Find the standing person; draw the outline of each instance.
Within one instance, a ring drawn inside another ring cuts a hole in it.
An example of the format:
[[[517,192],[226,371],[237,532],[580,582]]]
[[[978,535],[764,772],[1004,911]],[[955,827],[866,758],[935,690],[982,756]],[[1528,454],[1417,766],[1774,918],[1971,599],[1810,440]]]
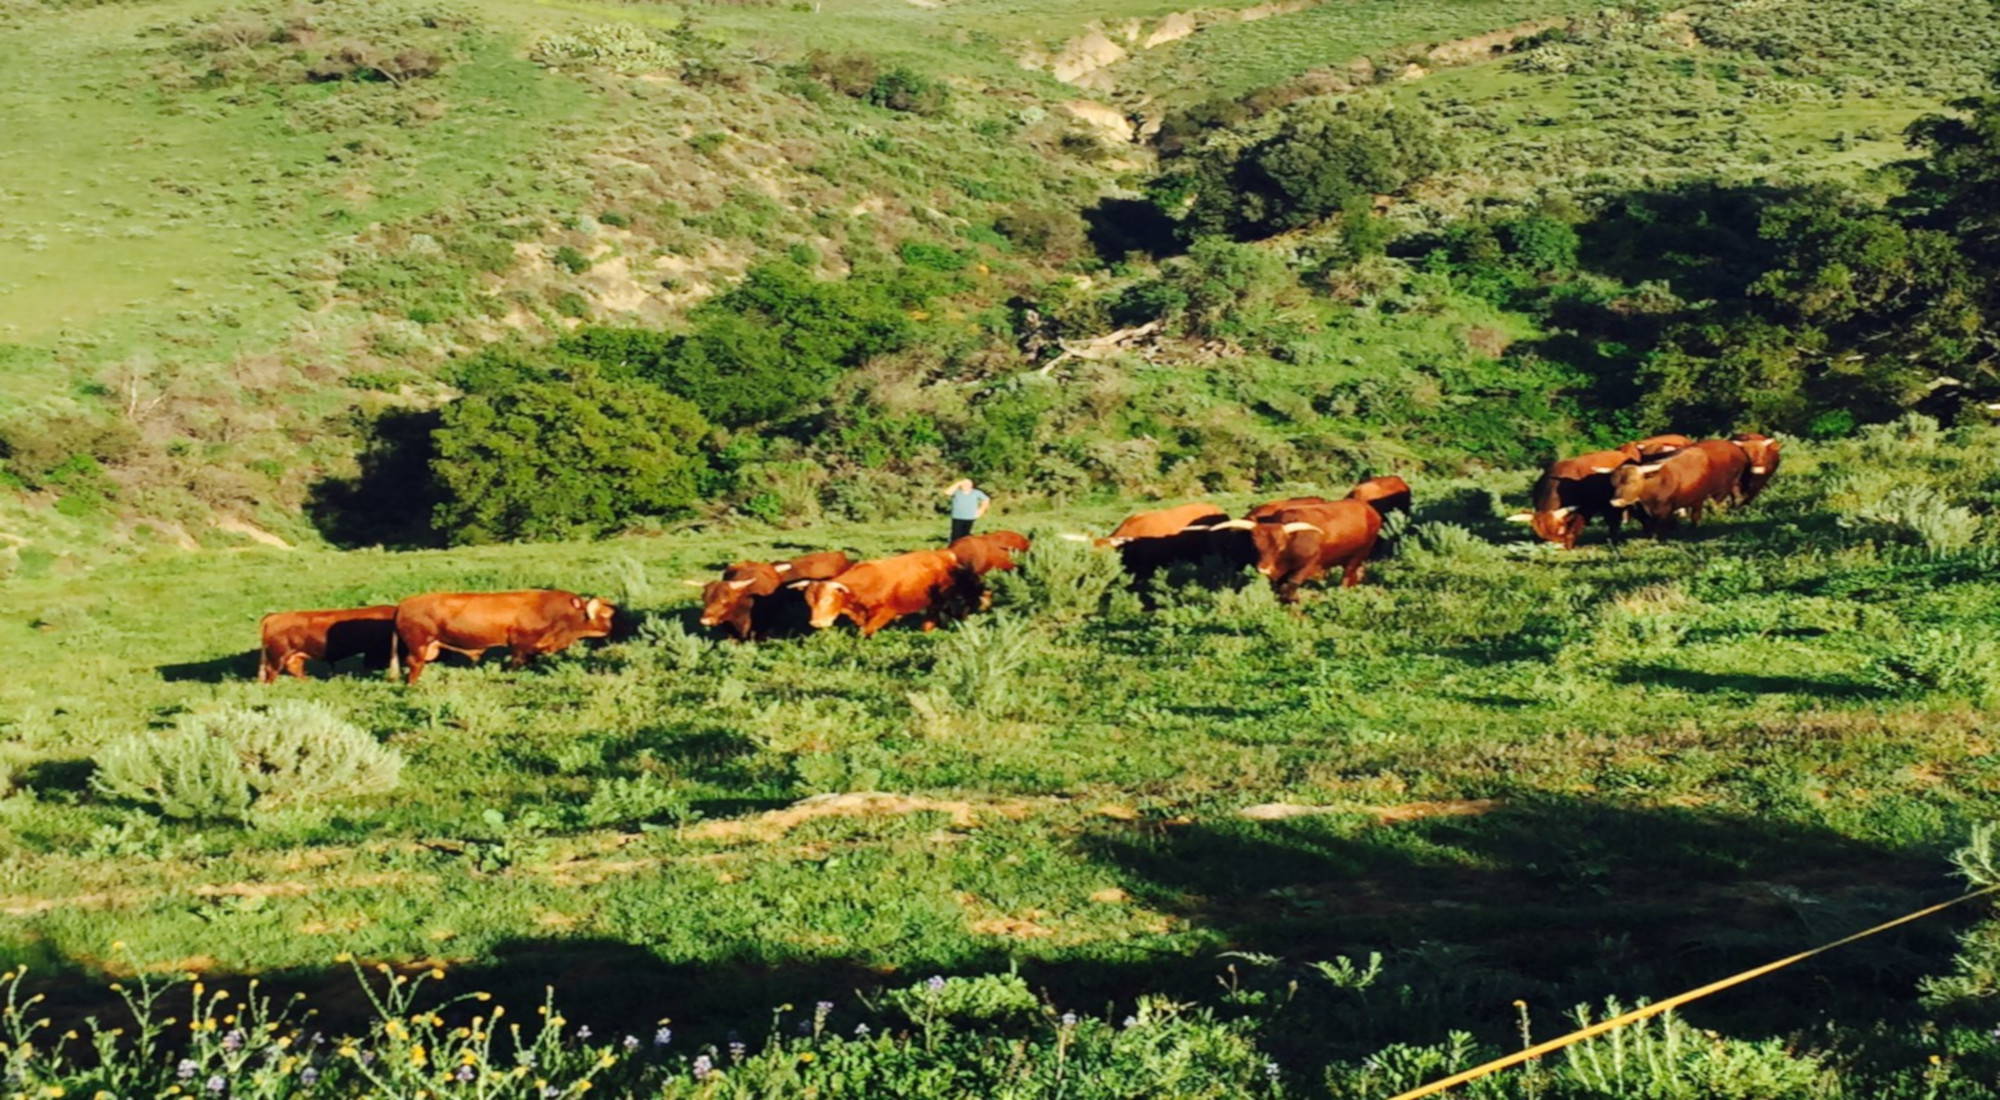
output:
[[[954,542],[970,534],[976,520],[984,516],[990,505],[991,499],[989,495],[975,487],[972,479],[966,478],[949,485],[951,528],[950,541]]]

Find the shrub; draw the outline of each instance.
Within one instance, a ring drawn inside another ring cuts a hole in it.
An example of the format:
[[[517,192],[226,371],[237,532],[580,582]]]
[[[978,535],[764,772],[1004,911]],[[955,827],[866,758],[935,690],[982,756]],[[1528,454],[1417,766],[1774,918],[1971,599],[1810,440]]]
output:
[[[18,416],[0,425],[0,459],[5,459],[5,468],[30,488],[42,488],[78,474],[96,470],[99,465],[114,464],[129,456],[139,443],[138,433],[126,421],[82,414],[61,414],[52,416]]]
[[[633,778],[613,778],[597,783],[582,811],[585,824],[595,827],[625,827],[656,824],[677,824],[689,819],[691,813],[687,792],[650,775],[643,775]]]
[[[699,481],[707,462],[699,449],[709,427],[691,403],[641,382],[617,379],[588,364],[569,363],[558,372],[497,380],[492,389],[478,389],[443,409],[431,468],[443,496],[435,511],[435,527],[454,543],[555,539],[608,532],[641,516],[668,516],[690,508],[698,500]]]
[[[1118,556],[1048,531],[1037,531],[1032,536],[1034,549],[1018,558],[1019,568],[1015,573],[989,574],[988,580],[995,594],[995,606],[1029,609],[1038,617],[1058,622],[1080,618],[1100,612],[1111,595],[1124,587],[1126,579]]]
[[[707,417],[726,426],[795,417],[824,395],[836,376],[876,355],[902,348],[913,335],[911,323],[883,283],[863,280],[823,281],[795,263],[775,263],[753,268],[739,285],[698,307],[691,316],[692,330],[682,335],[645,330],[594,327],[582,329],[564,342],[564,349],[624,372],[636,373],[697,404]]]
[[[1981,702],[2000,692],[2000,647],[1990,641],[1951,630],[1931,629],[1905,635],[1891,642],[1871,660],[1864,673],[1870,683],[1892,695],[1907,698],[1919,698],[1934,694],[1957,696]]]
[[[946,978],[938,977],[887,992],[882,998],[886,1006],[900,1013],[921,1030],[928,1031],[948,1025],[1019,1023],[1040,1015],[1042,1004],[1025,981],[1015,973]]]
[[[1043,643],[1027,616],[1004,614],[960,622],[939,646],[932,678],[932,699],[946,707],[973,714],[992,713],[1017,694],[1017,675]]]
[[[865,99],[872,104],[892,110],[929,116],[940,114],[945,108],[949,92],[943,83],[904,67],[898,67],[880,74],[869,87]]]
[[[1410,104],[1391,107],[1380,101],[1309,100],[1287,109],[1275,132],[1247,147],[1220,142],[1193,155],[1191,168],[1174,170],[1190,177],[1195,197],[1183,223],[1190,237],[1225,234],[1249,239],[1308,225],[1344,209],[1357,197],[1398,191],[1449,166],[1452,158],[1445,135],[1427,110]]]
[[[573,274],[579,274],[593,266],[591,259],[575,247],[568,245],[563,245],[557,248],[552,258],[554,263]]]
[[[643,28],[629,23],[592,24],[570,32],[546,34],[530,47],[528,55],[536,63],[550,67],[600,66],[622,72],[669,71],[677,69],[680,63],[676,50]]]
[[[154,807],[167,816],[179,818],[243,818],[249,810],[301,805],[392,790],[400,779],[402,756],[321,705],[287,700],[262,707],[228,706],[184,716],[171,732],[138,734],[110,744],[98,755],[92,784],[100,793]]]
[[[1870,530],[1881,537],[1917,545],[1935,554],[1952,553],[1969,548],[1980,536],[1984,526],[1981,518],[1966,508],[1951,504],[1945,495],[1932,486],[1904,483],[1900,478],[1877,498],[1860,504],[1851,515],[1842,515],[1843,524]]]

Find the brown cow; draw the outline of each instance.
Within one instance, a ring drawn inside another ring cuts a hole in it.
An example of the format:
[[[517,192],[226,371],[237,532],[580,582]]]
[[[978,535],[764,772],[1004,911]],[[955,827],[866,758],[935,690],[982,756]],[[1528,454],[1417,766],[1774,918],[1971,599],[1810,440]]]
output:
[[[1296,603],[1300,586],[1325,574],[1330,565],[1343,568],[1342,588],[1358,584],[1377,541],[1382,524],[1381,514],[1366,502],[1350,499],[1286,510],[1257,523],[1251,535],[1258,554],[1257,570],[1269,579],[1281,603]]]
[[[362,655],[368,664],[388,665],[396,606],[378,605],[365,608],[268,613],[260,622],[261,637],[259,679],[263,683],[274,683],[281,672],[304,680],[306,660],[315,659],[332,664],[351,656]]]
[[[397,649],[408,657],[407,684],[415,684],[426,664],[448,649],[476,662],[487,650],[504,645],[510,650],[510,666],[522,667],[535,655],[556,652],[583,638],[606,637],[612,632],[615,607],[607,601],[559,590],[525,590],[493,593],[434,593],[410,597],[395,607],[395,642],[391,652],[391,675],[395,673]]]
[[[1686,512],[1692,524],[1698,525],[1706,503],[1718,497],[1712,449],[1698,444],[1657,463],[1621,466],[1612,476],[1613,495],[1611,506],[1633,509],[1647,533],[1657,535],[1671,527],[1677,513]],[[1742,469],[1743,457],[1737,449],[1735,474],[1722,473],[1727,480],[1719,487],[1724,496],[1733,490]]]
[[[1205,502],[1196,502],[1165,509],[1136,513],[1123,520],[1103,543],[1107,545],[1120,545],[1122,540],[1159,537],[1175,534],[1193,525],[1210,523],[1228,518],[1224,510]]]
[[[1289,509],[1313,505],[1321,505],[1330,503],[1326,498],[1315,496],[1305,496],[1279,500],[1257,505],[1244,514],[1243,519],[1253,522],[1260,522]]]
[[[1531,490],[1532,511],[1508,517],[1516,521],[1529,523],[1534,533],[1544,540],[1572,550],[1590,518],[1604,518],[1611,540],[1617,542],[1625,510],[1611,506],[1613,472],[1631,463],[1630,454],[1620,449],[1591,453],[1550,463]]]
[[[805,555],[777,563],[745,561],[728,566],[721,580],[711,582],[702,589],[703,610],[698,622],[705,627],[725,626],[736,639],[741,641],[763,636],[769,631],[759,628],[761,619],[767,625],[784,617],[758,614],[759,600],[781,593],[781,588],[812,580],[830,579],[853,564],[843,551],[825,551]]]
[[[810,582],[804,590],[813,629],[825,629],[844,616],[855,624],[863,637],[869,636],[899,617],[921,615],[924,630],[934,629],[941,612],[940,601],[950,599],[955,605],[967,602],[960,594],[977,581],[950,550],[915,551],[884,559],[862,561],[833,579]]]
[[[1348,499],[1358,500],[1371,504],[1379,512],[1385,514],[1392,511],[1410,512],[1412,501],[1411,488],[1405,480],[1395,474],[1363,480],[1348,493]]]
[[[1757,433],[1739,433],[1731,438],[1744,452],[1749,464],[1743,476],[1738,495],[1741,503],[1750,503],[1760,494],[1779,468],[1781,442]]]
[[[1002,530],[986,534],[965,536],[951,543],[947,549],[956,555],[961,564],[981,576],[993,570],[1010,571],[1017,567],[1011,555],[1016,552],[1027,552],[1030,548],[1030,539],[1016,532]]]
[[[1676,434],[1663,434],[1627,443],[1618,449],[1627,454],[1632,461],[1645,463],[1660,460],[1695,444],[1694,440],[1687,436]]]

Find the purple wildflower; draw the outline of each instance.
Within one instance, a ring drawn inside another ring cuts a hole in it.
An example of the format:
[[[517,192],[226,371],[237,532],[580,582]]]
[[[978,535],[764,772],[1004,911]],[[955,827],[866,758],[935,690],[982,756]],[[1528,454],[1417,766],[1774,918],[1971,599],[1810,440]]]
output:
[[[587,1025],[583,1025],[577,1029],[576,1036],[579,1040],[587,1040],[592,1037],[593,1032],[591,1028]]]
[[[1062,1016],[1060,1022],[1064,1028],[1074,1028],[1078,1022],[1078,1016],[1073,1012],[1065,1012]]]
[[[516,1056],[518,1064],[524,1067],[532,1069],[536,1066],[536,1058],[532,1051],[519,1051]]]
[[[182,1059],[176,1066],[176,1077],[180,1080],[185,1081],[191,1079],[197,1069],[197,1065],[192,1059]]]
[[[713,1071],[713,1063],[708,1055],[702,1054],[695,1059],[692,1066],[692,1073],[695,1080],[703,1080]]]
[[[221,1093],[227,1090],[227,1081],[220,1075],[212,1075],[205,1083],[206,1090],[212,1093]]]
[[[245,1039],[245,1033],[240,1029],[232,1029],[224,1034],[221,1044],[224,1050],[234,1052],[241,1048]]]
[[[320,1075],[318,1070],[312,1066],[306,1066],[299,1074],[299,1080],[302,1085],[310,1087],[317,1081]]]
[[[834,1008],[834,1004],[830,1001],[822,1000],[815,1003],[815,1015],[821,1017],[828,1015]]]
[[[741,1041],[731,1041],[728,1045],[729,1056],[733,1062],[741,1061],[747,1055],[747,1045]]]
[[[1264,1068],[1266,1075],[1270,1080],[1275,1081],[1279,1078],[1281,1071],[1280,1066],[1274,1061],[1266,1061]]]
[[[540,1093],[545,1100],[551,1100],[560,1095],[560,1091],[555,1085],[544,1085]]]
[[[1122,1021],[1122,1028],[1128,1030],[1139,1026],[1139,1022],[1135,1016],[1129,1015]]]
[[[926,981],[927,988],[931,993],[941,992],[945,986],[945,979],[938,975],[934,975]]]
[[[662,1026],[657,1029],[652,1043],[657,1047],[664,1047],[670,1043],[673,1033],[670,1027]]]
[[[871,1030],[866,1023],[858,1023],[854,1030],[854,1034],[858,1037],[865,1038],[870,1034]]]
[[[462,1083],[468,1083],[474,1080],[476,1075],[472,1066],[468,1065],[461,1065],[456,1072],[455,1076],[458,1081]]]
[[[629,1052],[637,1050],[642,1044],[639,1039],[635,1036],[628,1034],[621,1040],[621,1045],[625,1051]]]

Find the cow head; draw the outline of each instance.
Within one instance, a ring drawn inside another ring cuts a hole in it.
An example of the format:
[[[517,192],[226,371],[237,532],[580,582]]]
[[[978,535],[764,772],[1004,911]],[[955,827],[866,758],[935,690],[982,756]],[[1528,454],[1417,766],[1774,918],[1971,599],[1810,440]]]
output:
[[[582,625],[580,637],[606,637],[612,633],[617,609],[613,603],[594,597],[572,597],[572,607],[581,613]]]
[[[1739,433],[1731,438],[1744,452],[1749,461],[1749,473],[1753,475],[1766,475],[1774,471],[1779,464],[1781,442],[1758,433]]]
[[[1638,503],[1644,496],[1648,483],[1656,479],[1664,463],[1655,462],[1644,464],[1629,464],[1618,468],[1611,473],[1612,493],[1610,503],[1613,507],[1626,508]]]
[[[1014,531],[1002,530],[991,533],[985,537],[993,544],[1013,552],[1028,552],[1031,548],[1031,542],[1026,536]]]
[[[1532,532],[1542,540],[1568,547],[1573,546],[1576,538],[1586,522],[1586,517],[1574,506],[1564,506],[1556,508],[1524,514],[1520,521],[1529,523]]]
[[[823,580],[807,583],[803,593],[810,615],[810,624],[813,629],[824,629],[830,626],[852,605],[852,592],[838,580]]]
[[[1292,570],[1300,560],[1316,556],[1325,534],[1320,528],[1310,523],[1296,522],[1287,523],[1267,522],[1257,524],[1250,534],[1257,553],[1257,570],[1263,576],[1275,580]]]
[[[735,617],[739,609],[747,605],[748,601],[753,598],[749,591],[753,584],[751,580],[717,580],[706,585],[702,592],[703,609],[699,621],[703,627],[714,627]]]

